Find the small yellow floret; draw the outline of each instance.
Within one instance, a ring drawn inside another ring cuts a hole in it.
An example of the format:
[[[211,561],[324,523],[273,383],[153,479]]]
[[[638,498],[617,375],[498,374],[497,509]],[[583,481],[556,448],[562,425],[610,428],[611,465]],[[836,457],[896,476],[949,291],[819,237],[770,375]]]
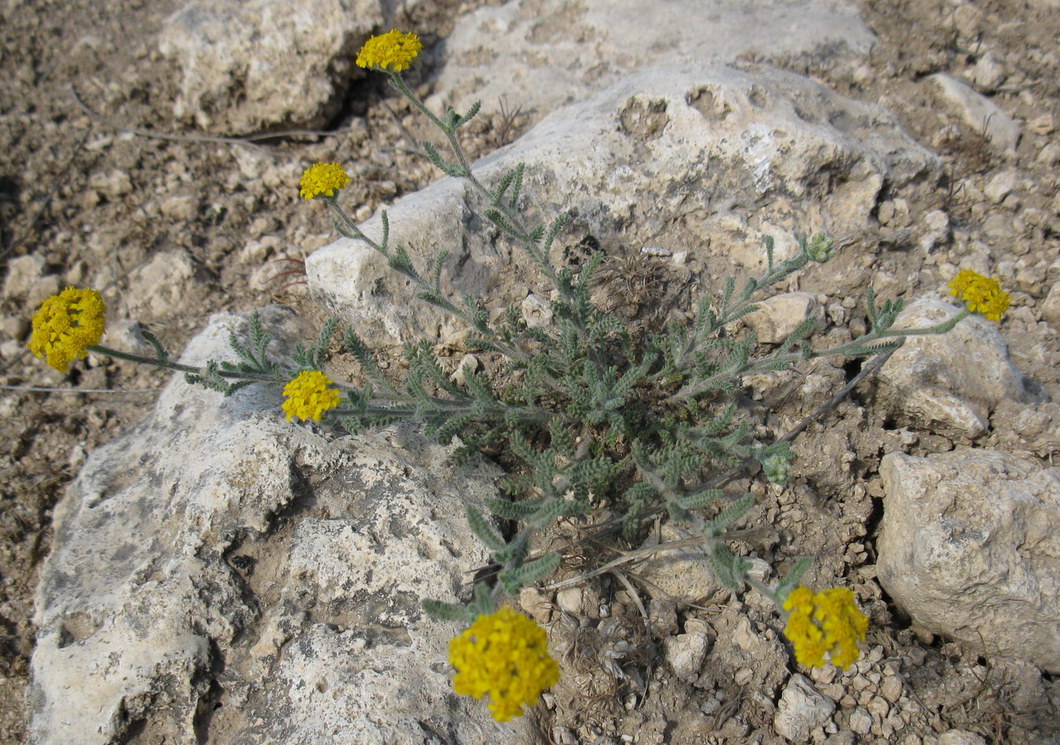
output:
[[[801,586],[791,592],[785,600],[783,607],[789,614],[784,633],[795,648],[796,660],[809,668],[825,664],[825,654],[828,653],[832,663],[844,669],[855,662],[859,656],[858,642],[865,640],[869,620],[857,607],[852,591],[845,588],[835,588],[815,594],[808,588]]]
[[[1002,290],[999,281],[994,278],[987,277],[971,270],[964,269],[960,271],[949,284],[951,296],[960,298],[969,310],[980,314],[992,321],[999,322],[1003,313],[1010,307],[1010,297],[1008,293]]]
[[[523,714],[522,705],[537,705],[540,693],[556,683],[560,676],[558,663],[548,654],[546,632],[533,621],[510,608],[506,607],[490,615],[480,615],[472,626],[450,641],[449,661],[458,672],[454,678],[454,691],[460,695],[468,695],[478,699],[488,694],[491,700],[488,706],[496,720],[502,722]]]
[[[295,417],[305,420],[320,421],[323,413],[340,405],[341,396],[338,390],[330,387],[333,381],[324,373],[316,370],[301,372],[285,386],[283,393],[286,398],[282,406],[289,422]]]
[[[28,346],[33,354],[61,373],[66,373],[74,359],[85,358],[88,347],[98,344],[105,331],[105,306],[99,293],[94,290],[68,287],[59,294],[45,299],[40,308],[33,316],[31,337]]]
[[[399,72],[409,69],[412,63],[423,49],[422,43],[417,35],[413,33],[402,33],[395,29],[380,36],[373,36],[363,45],[356,59],[356,64],[362,68],[371,67]]]
[[[350,182],[350,178],[339,163],[316,163],[306,170],[303,174],[300,181],[300,196],[307,200],[322,195],[332,197],[336,191],[346,187]]]

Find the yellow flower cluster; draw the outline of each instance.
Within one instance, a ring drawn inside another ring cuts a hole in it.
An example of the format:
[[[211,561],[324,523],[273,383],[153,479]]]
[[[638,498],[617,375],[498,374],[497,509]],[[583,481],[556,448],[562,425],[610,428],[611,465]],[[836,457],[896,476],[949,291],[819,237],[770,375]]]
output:
[[[33,316],[31,337],[28,346],[33,354],[61,373],[66,373],[74,360],[85,357],[87,348],[100,342],[105,330],[105,306],[99,293],[94,290],[68,287],[59,294],[45,299],[40,308]]]
[[[1002,289],[997,279],[984,276],[974,271],[965,269],[960,271],[949,284],[951,295],[960,298],[969,310],[980,314],[992,321],[999,322],[1003,313],[1010,307],[1010,295]]]
[[[338,390],[330,387],[333,381],[323,372],[313,370],[301,372],[285,386],[283,393],[286,398],[282,406],[289,422],[294,416],[304,420],[320,421],[323,413],[337,407],[341,402],[341,396]]]
[[[845,588],[835,588],[815,594],[808,588],[800,586],[788,595],[782,608],[789,613],[784,633],[794,646],[797,661],[808,667],[823,665],[825,661],[825,653],[829,654],[832,663],[844,669],[855,662],[859,656],[858,642],[865,640],[869,620],[857,607],[852,591]]]
[[[362,68],[371,67],[399,72],[409,69],[412,63],[416,59],[423,48],[422,42],[415,33],[402,33],[395,29],[380,36],[373,36],[363,45],[356,59],[356,64]]]
[[[336,191],[346,187],[350,182],[350,178],[339,163],[316,163],[303,172],[300,182],[300,196],[307,200],[314,198],[323,194],[331,198]]]
[[[479,616],[472,626],[450,641],[449,661],[458,672],[454,678],[454,689],[458,695],[468,695],[480,700],[487,693],[491,699],[489,706],[495,720],[503,722],[522,715],[522,705],[536,705],[541,692],[555,684],[560,678],[558,663],[548,654],[546,632],[533,621],[510,608],[506,607],[492,614]]]

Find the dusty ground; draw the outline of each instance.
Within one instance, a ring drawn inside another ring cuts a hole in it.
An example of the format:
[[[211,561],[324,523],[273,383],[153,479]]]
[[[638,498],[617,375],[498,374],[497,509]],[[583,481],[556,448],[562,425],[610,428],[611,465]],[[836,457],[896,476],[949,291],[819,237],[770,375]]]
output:
[[[203,141],[170,119],[165,69],[147,46],[152,31],[176,2],[97,2],[58,0],[7,1],[0,12],[0,244],[6,277],[10,259],[34,254],[57,282],[95,285],[116,300],[111,315],[144,323],[176,350],[217,310],[245,310],[278,300],[310,313],[302,286],[283,286],[298,275],[271,278],[298,265],[280,260],[302,256],[332,239],[322,206],[298,201],[295,185],[303,165],[322,159],[358,164],[348,203],[361,205],[358,217],[436,177],[410,150],[397,123],[405,108],[373,80],[352,82],[346,104],[327,135],[248,142]],[[936,208],[948,212],[956,237],[948,252],[930,256],[914,246],[897,247],[882,258],[898,289],[915,298],[919,289],[937,287],[948,267],[977,241],[985,241],[1016,300],[1003,330],[1016,364],[1057,398],[1060,393],[1060,353],[1054,333],[1034,322],[1058,273],[1057,145],[1060,14],[1048,4],[1006,0],[978,5],[910,0],[898,3],[869,3],[864,13],[881,42],[859,68],[827,69],[811,58],[779,61],[848,95],[885,104],[922,144],[945,156],[949,186],[885,208],[897,228]],[[32,599],[37,567],[49,550],[51,510],[89,452],[141,418],[166,377],[116,361],[92,358],[65,378],[37,364],[25,349],[29,315],[49,282],[14,278],[0,300],[1,439],[11,444],[0,457],[0,745],[24,741],[26,709],[24,693],[33,641]],[[851,577],[874,619],[872,642],[904,666],[903,675],[923,705],[925,726],[939,732],[956,727],[978,732],[990,743],[1049,741],[1059,717],[1004,672],[940,640],[916,636],[861,567],[873,562],[872,530],[879,517],[869,496],[845,499],[849,483],[829,482],[820,463],[806,457],[798,476],[825,497],[803,532],[806,541],[834,524],[861,526],[838,536],[828,572]],[[1004,159],[927,95],[921,79],[940,70],[959,76],[979,60],[990,49],[1007,71],[992,99],[1024,124],[1017,158]],[[633,719],[622,701],[629,692],[618,685],[582,703],[569,702],[539,723],[548,737],[589,724],[617,736],[631,727],[650,728],[674,707],[648,699]],[[828,434],[855,442],[859,479],[871,486],[886,437],[867,392],[868,422],[841,409],[828,426]],[[423,33],[428,44],[443,38],[455,15],[481,3],[446,0],[415,11],[403,26]],[[490,103],[470,150],[479,154],[518,134],[520,121],[512,122]],[[772,728],[743,698],[712,723],[720,728],[736,713],[747,734]],[[1012,168],[1024,182],[998,204],[983,193],[993,175]],[[142,289],[168,282],[170,265],[180,292],[160,303]],[[948,450],[950,442],[923,436],[912,452]],[[658,741],[676,738],[692,724],[663,726]],[[133,127],[187,137],[163,139],[132,133]],[[622,605],[613,587],[604,582],[592,588]],[[835,289],[820,277],[807,288],[826,292]],[[29,391],[27,386],[61,387],[63,392]],[[842,283],[864,292],[849,271]],[[92,116],[74,100],[75,89]]]

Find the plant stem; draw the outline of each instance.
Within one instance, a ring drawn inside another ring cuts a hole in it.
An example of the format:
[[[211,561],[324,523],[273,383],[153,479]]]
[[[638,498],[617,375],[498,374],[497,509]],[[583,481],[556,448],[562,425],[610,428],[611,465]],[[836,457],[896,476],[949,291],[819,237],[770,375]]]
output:
[[[204,372],[203,368],[145,356],[113,349],[102,345],[93,345],[87,348],[97,353],[129,361],[152,365],[159,368],[200,375]],[[250,372],[231,371],[220,369],[216,371],[222,377],[230,379],[277,383],[285,382],[285,378],[277,378],[276,376]]]

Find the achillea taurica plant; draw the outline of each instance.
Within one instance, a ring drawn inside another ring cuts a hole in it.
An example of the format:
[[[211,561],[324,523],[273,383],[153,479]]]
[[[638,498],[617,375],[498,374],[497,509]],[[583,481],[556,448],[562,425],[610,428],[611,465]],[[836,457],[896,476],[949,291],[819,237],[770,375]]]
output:
[[[450,151],[447,158],[433,145],[424,142],[425,155],[446,174],[466,180],[482,200],[482,215],[518,247],[555,289],[550,326],[529,327],[515,306],[493,321],[478,297],[450,298],[440,288],[444,252],[419,268],[406,246],[391,246],[385,210],[379,237],[366,236],[340,204],[340,193],[351,181],[340,162],[310,164],[298,184],[301,199],[325,201],[342,236],[365,242],[413,285],[419,298],[461,319],[471,329],[470,344],[505,373],[491,377],[468,370],[459,382],[448,373],[426,340],[406,346],[407,371],[401,381],[388,376],[353,328],[342,330],[342,346],[357,359],[369,384],[355,387],[328,373],[328,348],[340,324],[328,321],[317,338],[283,361],[268,356],[269,335],[254,315],[246,338],[230,339],[238,361],[191,366],[173,362],[156,336],[146,333],[155,355],[137,355],[101,346],[106,310],[99,292],[70,288],[45,301],[34,317],[30,350],[61,373],[89,351],[186,373],[187,380],[228,395],[246,385],[264,383],[282,389],[284,400],[277,416],[342,427],[350,432],[405,419],[422,419],[427,430],[445,444],[459,437],[458,455],[503,450],[526,466],[502,484],[506,496],[488,501],[485,508],[517,529],[502,535],[479,508],[467,506],[468,526],[490,551],[497,570],[460,604],[423,600],[427,613],[461,624],[449,648],[456,692],[488,700],[493,715],[502,722],[518,715],[559,679],[559,667],[548,651],[545,630],[503,604],[504,599],[554,571],[562,560],[558,553],[534,554],[535,539],[565,515],[593,521],[601,506],[621,518],[612,524],[632,539],[645,519],[661,511],[692,529],[719,580],[734,590],[753,588],[775,602],[797,661],[810,667],[830,661],[843,668],[855,662],[869,625],[849,589],[835,588],[818,593],[797,585],[809,560],[796,561],[775,584],[768,585],[749,575],[750,562],[729,550],[728,530],[744,518],[755,500],[751,494],[729,495],[718,488],[726,472],[758,464],[766,479],[784,484],[794,456],[787,437],[760,443],[734,403],[743,379],[751,373],[783,369],[822,356],[886,358],[910,336],[944,333],[973,312],[998,322],[1010,303],[997,281],[964,269],[949,286],[965,306],[939,325],[916,329],[892,329],[903,301],[877,303],[871,288],[867,290],[868,331],[850,342],[830,347],[814,346],[815,321],[807,318],[776,348],[762,350],[751,333],[738,334],[736,324],[783,280],[813,262],[829,262],[835,250],[827,236],[803,236],[797,254],[777,263],[771,239],[765,238],[766,271],[739,288],[732,278],[715,294],[699,298],[692,323],[676,323],[637,339],[624,322],[590,300],[590,283],[603,257],[597,252],[577,270],[552,264],[549,250],[570,220],[566,213],[538,222],[522,212],[523,165],[510,169],[496,184],[483,184],[473,172],[456,134],[479,111],[433,113],[409,88],[400,74],[414,64],[423,47],[417,35],[395,30],[366,42],[356,63],[381,72],[443,134]]]

